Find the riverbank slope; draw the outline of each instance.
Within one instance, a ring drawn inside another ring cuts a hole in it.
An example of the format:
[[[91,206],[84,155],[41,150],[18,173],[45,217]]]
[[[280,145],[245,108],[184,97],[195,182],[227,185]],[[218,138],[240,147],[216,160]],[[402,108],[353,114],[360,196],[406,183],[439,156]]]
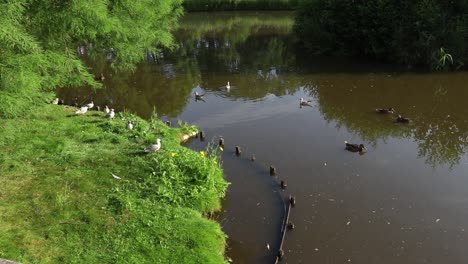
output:
[[[26,263],[224,263],[225,236],[218,223],[202,217],[204,213],[218,210],[227,186],[216,153],[196,152],[179,145],[179,137],[182,132],[188,132],[192,127],[177,129],[170,128],[157,119],[146,121],[129,114],[117,114],[114,120],[105,119],[103,112],[91,111],[82,116],[75,115],[73,107],[50,105],[35,107],[27,117],[0,120],[0,257]],[[144,154],[143,148],[155,142],[160,137],[163,147],[156,153]],[[125,125],[128,119],[134,120],[135,128],[129,131]]]

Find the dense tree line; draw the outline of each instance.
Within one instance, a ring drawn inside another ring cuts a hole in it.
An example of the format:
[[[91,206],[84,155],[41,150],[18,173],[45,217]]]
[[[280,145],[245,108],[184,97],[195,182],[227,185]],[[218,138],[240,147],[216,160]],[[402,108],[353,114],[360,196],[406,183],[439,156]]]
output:
[[[184,8],[188,11],[216,11],[239,10],[291,10],[296,8],[298,0],[185,0],[183,3]]]
[[[49,0],[3,0],[0,4],[0,116],[13,117],[21,114],[28,110],[30,106],[48,99],[57,87],[88,85],[94,87],[100,86],[94,79],[94,74],[89,72],[77,55],[77,46],[86,46],[88,55],[92,57],[99,56],[103,54],[112,55],[112,64],[116,67],[131,68],[145,57],[143,51],[172,46],[172,38],[170,31],[182,11],[181,0],[81,0],[77,1],[65,0],[61,1]]]
[[[298,8],[296,19],[296,30],[304,44],[312,53],[323,54],[354,55],[393,62],[408,66],[426,66],[435,69],[448,69],[461,68],[468,59],[468,0],[415,0],[409,1],[395,0],[311,0],[309,1],[302,1]]]

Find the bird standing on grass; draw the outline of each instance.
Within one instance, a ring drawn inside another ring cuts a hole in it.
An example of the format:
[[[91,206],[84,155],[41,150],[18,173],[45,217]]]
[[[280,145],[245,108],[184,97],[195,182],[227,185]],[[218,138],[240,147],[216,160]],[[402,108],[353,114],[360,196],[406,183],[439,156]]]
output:
[[[158,143],[149,146],[144,149],[144,152],[147,153],[154,152],[158,151],[161,147],[161,141],[158,137],[157,142]]]
[[[55,105],[58,105],[59,103],[59,98],[55,98],[51,103]]]
[[[133,125],[132,121],[128,121],[127,125],[127,129],[132,130],[133,129]]]
[[[115,115],[114,109],[109,110],[111,111],[106,115],[106,118],[111,119],[113,119]]]
[[[106,104],[104,111],[106,114],[109,114],[110,110]]]
[[[84,114],[88,111],[88,107],[86,106],[84,106],[82,107],[74,113],[78,115],[82,115]]]
[[[90,109],[94,107],[94,102],[92,101],[85,106],[89,107],[87,108]]]

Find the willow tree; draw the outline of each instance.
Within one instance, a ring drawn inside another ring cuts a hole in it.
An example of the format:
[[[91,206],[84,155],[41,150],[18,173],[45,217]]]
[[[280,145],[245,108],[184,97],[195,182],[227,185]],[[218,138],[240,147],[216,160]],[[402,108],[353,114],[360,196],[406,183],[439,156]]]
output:
[[[182,11],[181,0],[74,0],[2,0],[0,4],[0,117],[14,117],[22,114],[30,109],[32,105],[48,100],[57,87],[88,85],[95,87],[99,86],[77,55],[76,48],[83,45],[91,48],[88,51],[91,57],[111,51],[114,56],[113,66],[119,68],[131,68],[144,58],[144,51],[155,51],[159,48],[172,46],[173,41],[170,31]]]

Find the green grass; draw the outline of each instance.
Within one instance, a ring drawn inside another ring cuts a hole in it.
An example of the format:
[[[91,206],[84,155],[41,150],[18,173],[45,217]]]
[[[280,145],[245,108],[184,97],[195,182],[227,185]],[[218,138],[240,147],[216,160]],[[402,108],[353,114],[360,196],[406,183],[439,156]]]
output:
[[[145,121],[129,114],[117,115],[115,120],[106,120],[103,113],[92,111],[83,116],[74,116],[74,109],[60,106],[47,105],[35,108],[30,116],[17,119],[1,119],[0,125],[0,257],[26,263],[225,263],[224,252],[225,237],[218,223],[202,217],[204,213],[220,209],[220,198],[224,197],[227,185],[215,151],[196,152],[179,145],[179,137],[182,130],[170,128],[157,120]],[[156,137],[162,139],[161,151],[145,155],[142,151],[145,146],[155,142]],[[134,131],[127,130],[125,124],[128,119],[134,119],[136,124]],[[121,180],[114,179],[111,173],[121,176]],[[184,125],[183,131],[195,128]]]
[[[239,10],[291,10],[296,8],[298,0],[185,0],[183,3],[184,8],[188,11],[216,11]]]

